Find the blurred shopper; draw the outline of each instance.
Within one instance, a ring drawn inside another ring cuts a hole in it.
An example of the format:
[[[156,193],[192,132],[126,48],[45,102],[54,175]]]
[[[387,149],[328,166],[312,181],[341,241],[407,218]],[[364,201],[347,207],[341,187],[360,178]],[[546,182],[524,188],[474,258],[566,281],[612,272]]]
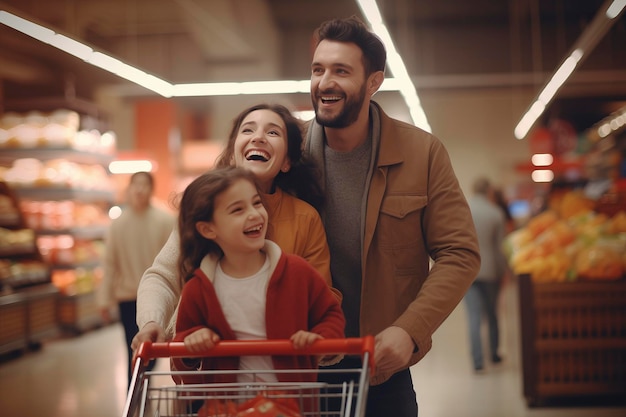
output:
[[[508,202],[503,192],[500,188],[494,188],[493,190],[492,197],[495,204],[500,207],[504,214],[505,218],[505,235],[515,230],[516,226],[515,221],[511,213]]]
[[[153,205],[151,201],[154,188],[154,178],[149,172],[138,172],[131,175],[127,190],[127,204],[119,218],[112,221],[106,237],[104,264],[104,277],[98,292],[98,302],[104,322],[110,322],[110,309],[117,303],[122,324],[124,328],[128,351],[128,376],[130,381],[132,361],[131,341],[138,331],[136,320],[136,309],[137,291],[141,275],[151,264],[167,240],[174,226],[176,220],[174,215]]]
[[[505,275],[507,270],[506,261],[502,248],[506,225],[505,215],[501,208],[493,202],[492,188],[488,179],[480,177],[473,183],[473,196],[469,199],[469,203],[478,239],[481,257],[481,266],[478,274],[464,298],[466,303],[469,325],[469,331],[472,361],[475,371],[481,371],[484,367],[481,328],[483,313],[487,319],[489,339],[489,351],[492,363],[498,363],[502,361],[498,352],[499,346],[499,333],[497,313],[497,301],[502,279]]]

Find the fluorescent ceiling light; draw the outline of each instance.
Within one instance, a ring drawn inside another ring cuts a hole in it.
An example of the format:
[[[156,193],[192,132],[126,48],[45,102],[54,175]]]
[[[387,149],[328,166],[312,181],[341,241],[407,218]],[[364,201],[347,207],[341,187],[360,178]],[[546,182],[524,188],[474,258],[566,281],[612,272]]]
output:
[[[410,114],[414,124],[419,127],[431,133],[431,128],[421,104],[414,85],[407,71],[405,64],[396,49],[389,33],[384,23],[377,4],[376,0],[356,0],[363,14],[369,23],[372,29],[380,38],[384,44],[387,52],[387,64],[395,80],[399,83],[398,90],[403,97],[409,109]]]
[[[142,171],[151,172],[153,167],[151,162],[147,160],[119,160],[110,162],[109,167],[109,171],[113,174],[131,174]]]
[[[48,43],[54,34],[55,33],[51,30],[42,26],[5,11],[0,11],[0,22],[10,27],[36,39],[43,42]]]
[[[92,48],[86,45],[68,37],[64,35],[60,34],[54,34],[48,38],[50,45],[62,50],[83,60],[87,61],[93,53]]]
[[[620,14],[623,10],[626,4],[626,0],[607,0],[596,15],[588,27],[578,39],[574,45],[572,51],[555,72],[526,112],[520,120],[514,130],[514,134],[517,139],[524,139],[532,127],[543,113],[558,91],[567,80],[582,61],[585,56],[589,55],[598,42],[615,22],[612,19]]]
[[[610,19],[613,19],[619,15],[626,6],[626,0],[614,0],[610,6],[608,8],[606,12],[606,16]]]
[[[553,163],[554,159],[552,155],[550,154],[534,154],[531,158],[531,163],[535,166],[549,166]]]
[[[79,58],[90,64],[117,75],[167,98],[172,97],[207,96],[250,94],[310,93],[310,80],[237,82],[227,83],[201,83],[173,84],[143,71],[107,54],[95,50],[89,46],[67,36],[2,10],[0,14],[0,23],[3,24]],[[412,81],[400,56],[397,52],[390,36],[384,24],[375,0],[356,0],[373,31],[382,39],[387,51],[387,64],[394,77],[385,79],[379,91],[399,91],[405,101],[414,124],[427,131],[431,130]]]
[[[583,53],[580,49],[576,49],[572,53],[561,65],[556,71],[539,96],[538,101],[542,102],[544,105],[550,102],[558,90],[566,81],[574,71],[578,62],[579,62],[583,55]]]
[[[554,172],[551,170],[535,170],[531,173],[531,177],[534,182],[543,183],[547,182],[551,182],[554,178]]]

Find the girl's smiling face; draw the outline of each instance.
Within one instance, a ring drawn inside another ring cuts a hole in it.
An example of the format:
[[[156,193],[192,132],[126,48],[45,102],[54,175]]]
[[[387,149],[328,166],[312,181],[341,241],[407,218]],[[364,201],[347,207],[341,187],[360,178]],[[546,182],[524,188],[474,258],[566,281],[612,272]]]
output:
[[[259,251],[263,246],[267,228],[268,214],[262,203],[260,196],[254,184],[244,179],[240,179],[215,198],[215,204],[212,221],[198,221],[196,228],[200,234],[207,238],[215,241],[226,255],[230,253],[245,253]]]
[[[287,133],[285,123],[279,115],[270,110],[263,109],[253,111],[246,116],[240,125],[234,145],[234,162],[236,166],[248,169],[254,173],[258,180],[263,192],[269,193],[272,188],[273,181],[280,171],[287,172],[291,166],[287,153]]]

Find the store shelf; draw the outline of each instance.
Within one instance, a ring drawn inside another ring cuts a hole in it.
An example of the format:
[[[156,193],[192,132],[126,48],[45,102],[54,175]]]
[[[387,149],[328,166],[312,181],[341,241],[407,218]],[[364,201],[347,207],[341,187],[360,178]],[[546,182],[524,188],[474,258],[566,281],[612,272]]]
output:
[[[15,187],[15,192],[21,199],[25,199],[37,201],[60,200],[67,200],[87,202],[99,202],[103,201],[110,202],[114,201],[115,195],[113,191],[93,190],[79,189],[68,187]]]
[[[22,116],[21,132],[29,132],[42,135],[40,140],[21,140],[28,136],[15,134],[15,140],[7,141],[0,151],[0,165],[7,166],[6,179],[20,203],[20,210],[25,223],[31,227],[36,236],[36,245],[44,261],[48,264],[50,272],[46,278],[55,286],[60,295],[54,305],[56,310],[48,316],[55,318],[62,329],[81,332],[101,323],[93,293],[101,267],[101,247],[109,225],[108,210],[116,199],[114,183],[110,180],[109,163],[114,160],[114,134],[98,128],[93,111],[84,112],[86,103],[75,103],[79,107],[55,107],[56,100],[36,100],[22,103],[20,109],[27,112],[38,111],[45,115],[65,115],[65,120],[57,122],[67,130],[60,130],[59,136],[54,135],[55,130],[47,130],[35,124],[30,126],[25,112]],[[41,313],[43,305],[29,313],[42,321],[45,317]],[[62,111],[67,109],[78,112],[79,128],[73,124],[73,114]]]
[[[37,159],[41,160],[64,159],[71,159],[73,162],[90,165],[92,164],[107,165],[114,159],[114,156],[109,154],[96,152],[79,150],[72,148],[65,147],[61,148],[49,147],[23,148],[5,148],[1,148],[0,157],[0,164],[10,163],[16,159],[27,158],[32,158],[35,154]]]
[[[11,246],[5,247],[0,247],[0,258],[13,258],[18,257],[31,256],[36,253],[37,249],[34,240],[33,242],[12,244]]]
[[[0,227],[7,228],[14,228],[19,227],[21,220],[20,214],[16,212],[10,214],[6,213],[0,214]]]
[[[86,226],[74,227],[70,228],[54,229],[41,229],[37,230],[37,234],[41,236],[51,236],[63,234],[73,235],[76,239],[91,240],[96,239],[100,239],[104,238],[108,229],[108,225],[88,225]]]

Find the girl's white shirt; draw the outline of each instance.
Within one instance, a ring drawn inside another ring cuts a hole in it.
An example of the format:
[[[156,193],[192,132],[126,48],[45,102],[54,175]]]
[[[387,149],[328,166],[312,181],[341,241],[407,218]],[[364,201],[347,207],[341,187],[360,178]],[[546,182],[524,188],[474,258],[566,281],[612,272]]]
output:
[[[267,289],[270,278],[270,262],[267,256],[264,265],[254,275],[243,278],[234,278],[224,273],[220,265],[218,264],[213,283],[216,293],[227,321],[234,332],[237,340],[263,340],[267,339],[265,318]],[[240,361],[240,370],[250,371],[250,373],[238,374],[238,382],[250,382],[254,381],[277,382],[276,374],[269,372],[262,372],[255,376],[252,371],[270,371],[274,369],[272,361],[270,356],[241,356]]]

